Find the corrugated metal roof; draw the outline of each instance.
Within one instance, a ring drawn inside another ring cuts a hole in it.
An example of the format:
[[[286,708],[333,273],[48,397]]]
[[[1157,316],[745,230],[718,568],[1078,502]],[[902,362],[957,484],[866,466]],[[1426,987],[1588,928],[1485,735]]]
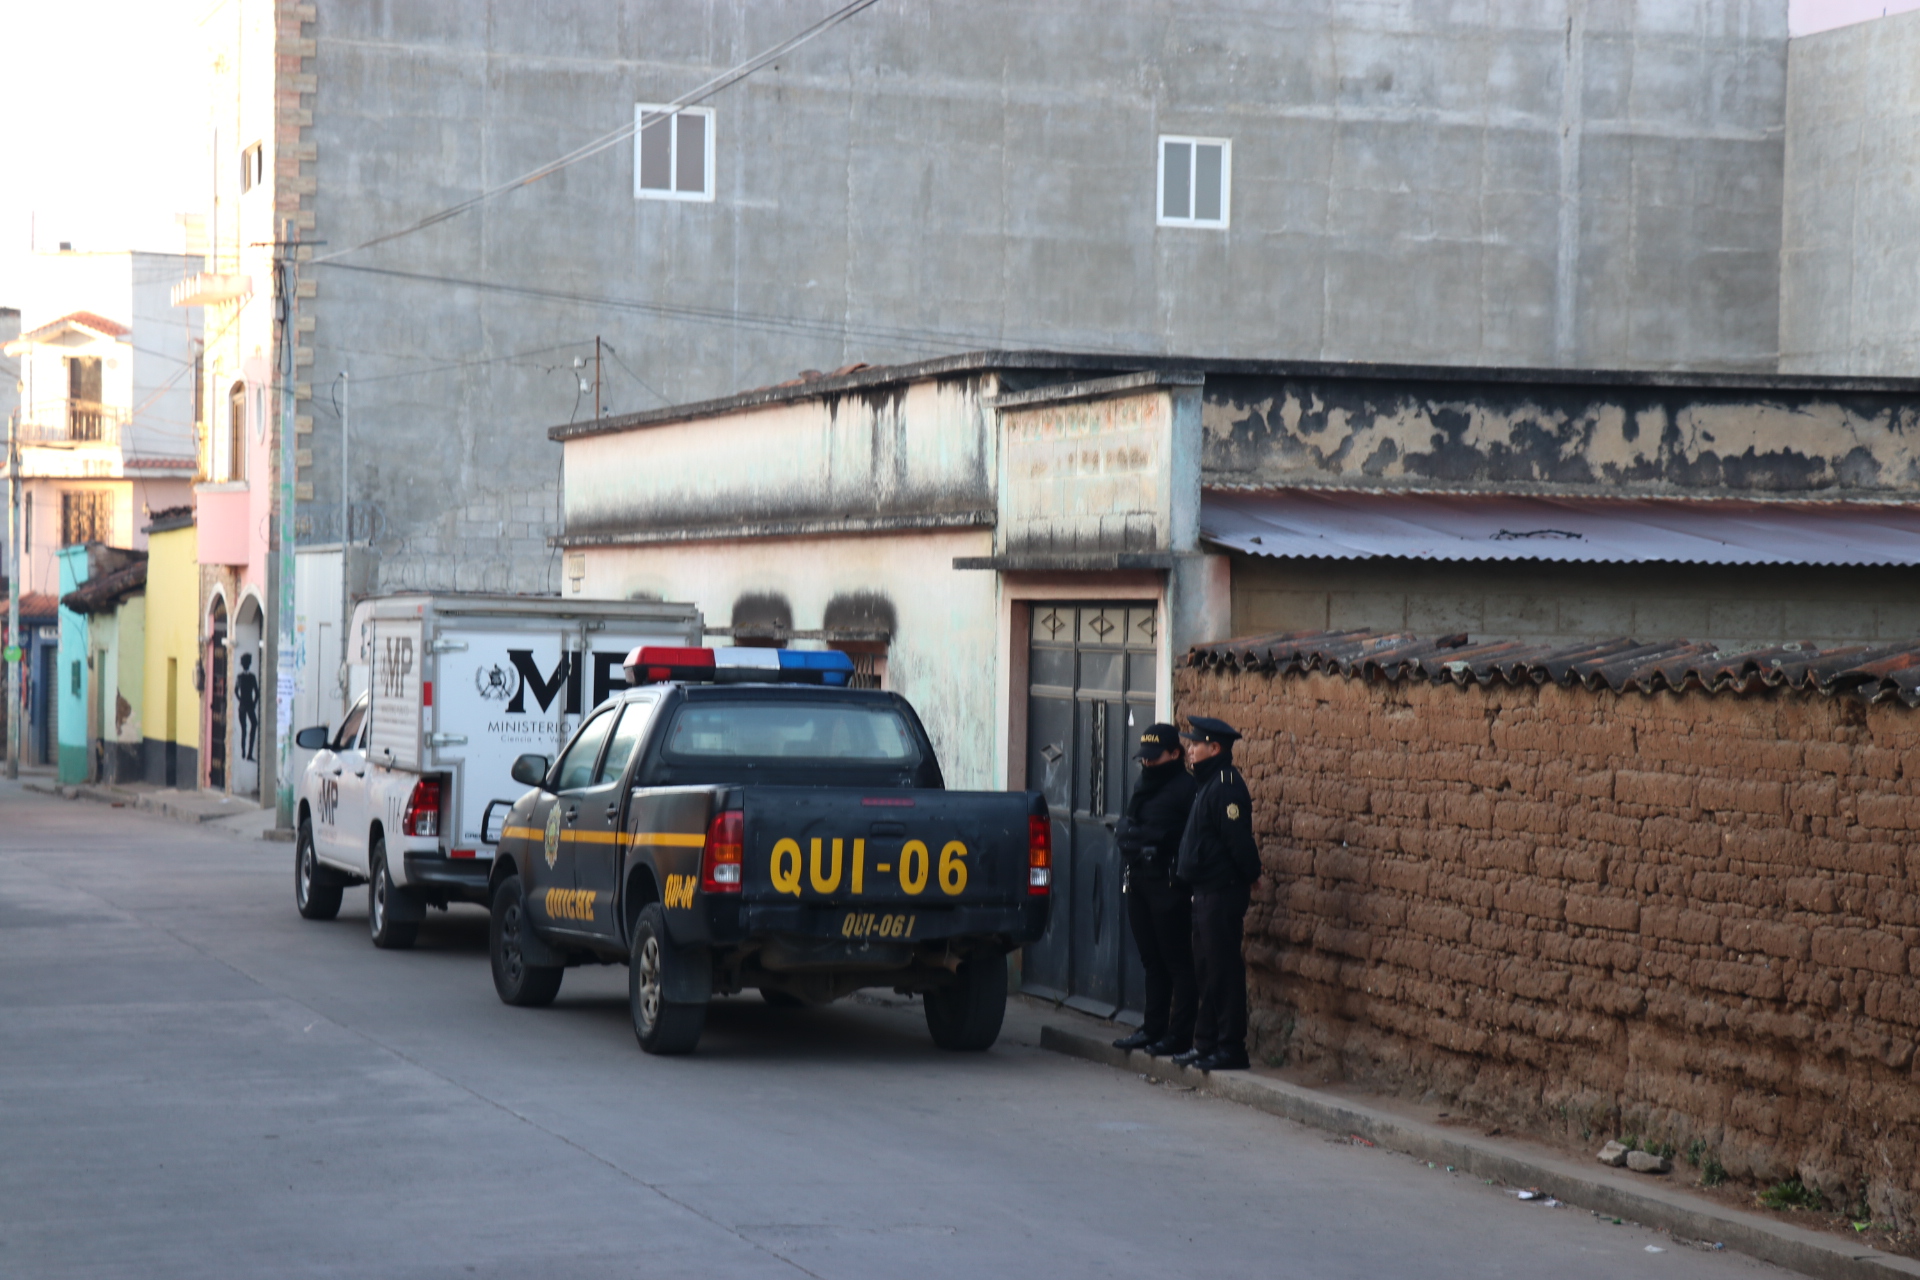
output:
[[[1870,702],[1897,701],[1909,707],[1920,705],[1920,641],[1821,649],[1809,644],[1787,644],[1742,650],[1722,650],[1709,643],[1681,640],[1648,643],[1624,638],[1560,647],[1509,641],[1476,641],[1464,634],[1435,638],[1359,630],[1285,633],[1196,646],[1185,657],[1189,667],[1273,673],[1327,672],[1363,679],[1521,685],[1553,683],[1624,692],[1696,690],[1716,694],[1752,694],[1776,688],[1806,694],[1854,696]]]
[[[1567,562],[1920,566],[1920,506],[1874,503],[1548,497],[1505,494],[1393,493],[1298,488],[1253,491],[1207,489],[1202,497],[1201,532],[1205,540],[1253,555],[1326,559],[1399,558],[1437,560],[1515,560]]]

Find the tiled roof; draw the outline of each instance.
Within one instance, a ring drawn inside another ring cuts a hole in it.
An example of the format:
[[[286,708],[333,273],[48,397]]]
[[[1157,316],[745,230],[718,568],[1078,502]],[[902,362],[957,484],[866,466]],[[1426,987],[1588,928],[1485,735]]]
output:
[[[1681,640],[1648,643],[1622,638],[1569,646],[1550,646],[1511,641],[1476,641],[1464,634],[1432,638],[1357,630],[1284,633],[1197,646],[1185,657],[1189,666],[1210,669],[1299,674],[1318,671],[1359,679],[1520,685],[1552,683],[1623,692],[1696,690],[1716,694],[1751,694],[1776,689],[1802,694],[1847,695],[1871,702],[1898,701],[1909,707],[1920,705],[1920,640],[1821,649],[1807,643],[1725,651],[1709,643]]]
[[[27,333],[21,335],[20,340],[31,342],[66,326],[81,327],[108,337],[117,338],[127,337],[132,332],[129,328],[114,321],[89,311],[76,311],[51,322],[39,326]]]
[[[125,567],[97,578],[90,579],[62,598],[59,603],[76,612],[88,614],[107,611],[127,597],[145,588],[148,566],[143,552],[139,560]]]
[[[23,620],[50,621],[57,618],[59,601],[52,593],[24,592],[20,599],[20,615]]]

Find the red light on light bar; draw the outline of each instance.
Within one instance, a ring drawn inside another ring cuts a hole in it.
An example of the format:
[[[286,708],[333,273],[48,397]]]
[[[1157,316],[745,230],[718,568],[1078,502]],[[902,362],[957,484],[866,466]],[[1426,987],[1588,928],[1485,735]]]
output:
[[[712,667],[716,665],[713,649],[705,648],[683,647],[644,646],[635,650],[628,660],[633,665],[656,667]]]

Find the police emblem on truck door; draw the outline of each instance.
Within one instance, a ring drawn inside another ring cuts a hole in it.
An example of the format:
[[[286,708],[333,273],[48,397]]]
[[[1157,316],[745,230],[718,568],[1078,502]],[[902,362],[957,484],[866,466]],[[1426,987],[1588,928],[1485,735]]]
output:
[[[557,859],[561,837],[562,815],[560,804],[556,801],[550,809],[544,831],[544,843],[543,850],[545,859],[550,869],[554,867]]]

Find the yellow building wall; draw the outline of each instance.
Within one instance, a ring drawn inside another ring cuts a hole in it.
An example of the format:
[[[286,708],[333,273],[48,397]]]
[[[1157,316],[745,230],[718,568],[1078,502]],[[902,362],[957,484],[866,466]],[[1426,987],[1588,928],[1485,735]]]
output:
[[[147,584],[143,737],[156,742],[170,741],[198,751],[200,695],[194,690],[193,673],[199,654],[199,579],[196,531],[192,526],[150,534]],[[173,677],[172,712],[169,716],[169,661]],[[184,774],[181,785],[194,785]]]

